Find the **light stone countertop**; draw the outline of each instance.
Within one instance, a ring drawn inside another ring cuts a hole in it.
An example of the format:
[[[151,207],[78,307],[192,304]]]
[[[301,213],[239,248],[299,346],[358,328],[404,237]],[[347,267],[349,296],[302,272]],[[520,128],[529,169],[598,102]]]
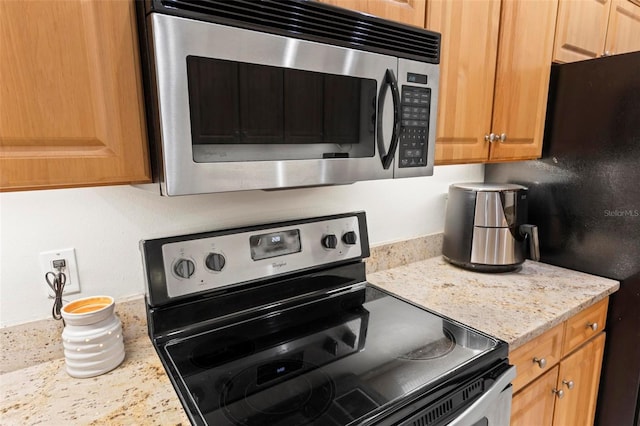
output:
[[[620,284],[616,281],[533,261],[526,261],[520,270],[506,273],[485,273],[469,271],[452,265],[439,256],[399,267],[366,275],[369,282],[410,301],[503,340],[510,344],[510,351],[520,346],[618,290]]]
[[[13,425],[44,425],[48,426],[73,425],[190,425],[189,421],[148,336],[143,336],[131,342],[125,342],[126,357],[122,364],[110,372],[93,378],[81,379],[72,378],[66,373],[64,359],[60,358],[0,375],[0,424],[4,426]]]
[[[529,261],[516,273],[486,274],[467,271],[451,266],[439,256],[378,272],[368,273],[368,281],[404,298],[504,340],[515,348],[617,290],[619,284],[615,281]],[[180,402],[148,337],[141,335],[144,303],[141,299],[123,304],[123,311],[120,315],[124,325],[131,333],[130,339],[125,335],[126,358],[122,365],[108,373],[91,379],[74,379],[67,375],[62,357],[15,369],[0,375],[0,425],[185,425],[190,424]],[[5,340],[20,348],[15,335],[23,333],[24,326],[11,331],[5,330]],[[42,332],[42,337],[56,340],[60,337],[57,330],[53,339],[51,332]],[[11,357],[19,357],[21,353],[9,351]],[[17,349],[27,358],[26,349]]]

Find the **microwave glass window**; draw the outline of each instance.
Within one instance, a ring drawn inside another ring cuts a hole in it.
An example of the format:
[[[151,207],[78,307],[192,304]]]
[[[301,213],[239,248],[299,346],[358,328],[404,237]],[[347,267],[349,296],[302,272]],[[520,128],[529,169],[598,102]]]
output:
[[[372,157],[375,151],[376,105],[377,80],[207,58],[187,56],[188,83],[194,162],[302,159],[344,157]]]

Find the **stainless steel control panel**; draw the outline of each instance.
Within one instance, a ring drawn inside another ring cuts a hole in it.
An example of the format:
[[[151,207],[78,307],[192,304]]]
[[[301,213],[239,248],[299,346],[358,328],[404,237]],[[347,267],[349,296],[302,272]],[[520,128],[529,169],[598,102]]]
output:
[[[162,245],[162,253],[167,295],[172,298],[227,286],[317,266],[360,257],[362,253],[358,216],[349,216],[313,222],[302,223],[217,236],[193,239],[186,236],[184,241],[175,241]]]

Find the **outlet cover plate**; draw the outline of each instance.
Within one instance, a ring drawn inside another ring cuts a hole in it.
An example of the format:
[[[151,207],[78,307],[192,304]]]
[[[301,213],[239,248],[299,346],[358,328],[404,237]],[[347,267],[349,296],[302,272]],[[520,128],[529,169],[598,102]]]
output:
[[[39,257],[43,280],[46,273],[49,272],[57,272],[53,265],[54,260],[64,259],[66,263],[65,267],[62,271],[66,276],[66,283],[63,291],[63,295],[74,294],[80,292],[80,284],[74,247],[73,248],[63,249],[44,252],[41,252]],[[45,280],[44,286],[50,299],[54,297],[54,293]]]

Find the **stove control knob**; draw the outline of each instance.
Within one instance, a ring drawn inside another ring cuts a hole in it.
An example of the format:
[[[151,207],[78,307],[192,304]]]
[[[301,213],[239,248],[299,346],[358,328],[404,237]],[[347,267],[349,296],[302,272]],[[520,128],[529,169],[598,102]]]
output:
[[[188,259],[181,258],[177,261],[174,266],[174,271],[177,276],[183,278],[188,279],[194,274],[195,270],[195,266],[194,262]]]
[[[337,238],[335,234],[329,234],[322,237],[322,241],[321,242],[323,247],[329,249],[335,249],[337,246],[337,242],[338,242]]]
[[[355,245],[357,241],[357,236],[355,232],[354,231],[350,231],[345,233],[342,235],[342,240],[345,244],[350,245]]]
[[[210,253],[207,257],[205,261],[206,267],[211,270],[218,272],[222,270],[225,266],[226,262],[224,255],[217,253]]]

